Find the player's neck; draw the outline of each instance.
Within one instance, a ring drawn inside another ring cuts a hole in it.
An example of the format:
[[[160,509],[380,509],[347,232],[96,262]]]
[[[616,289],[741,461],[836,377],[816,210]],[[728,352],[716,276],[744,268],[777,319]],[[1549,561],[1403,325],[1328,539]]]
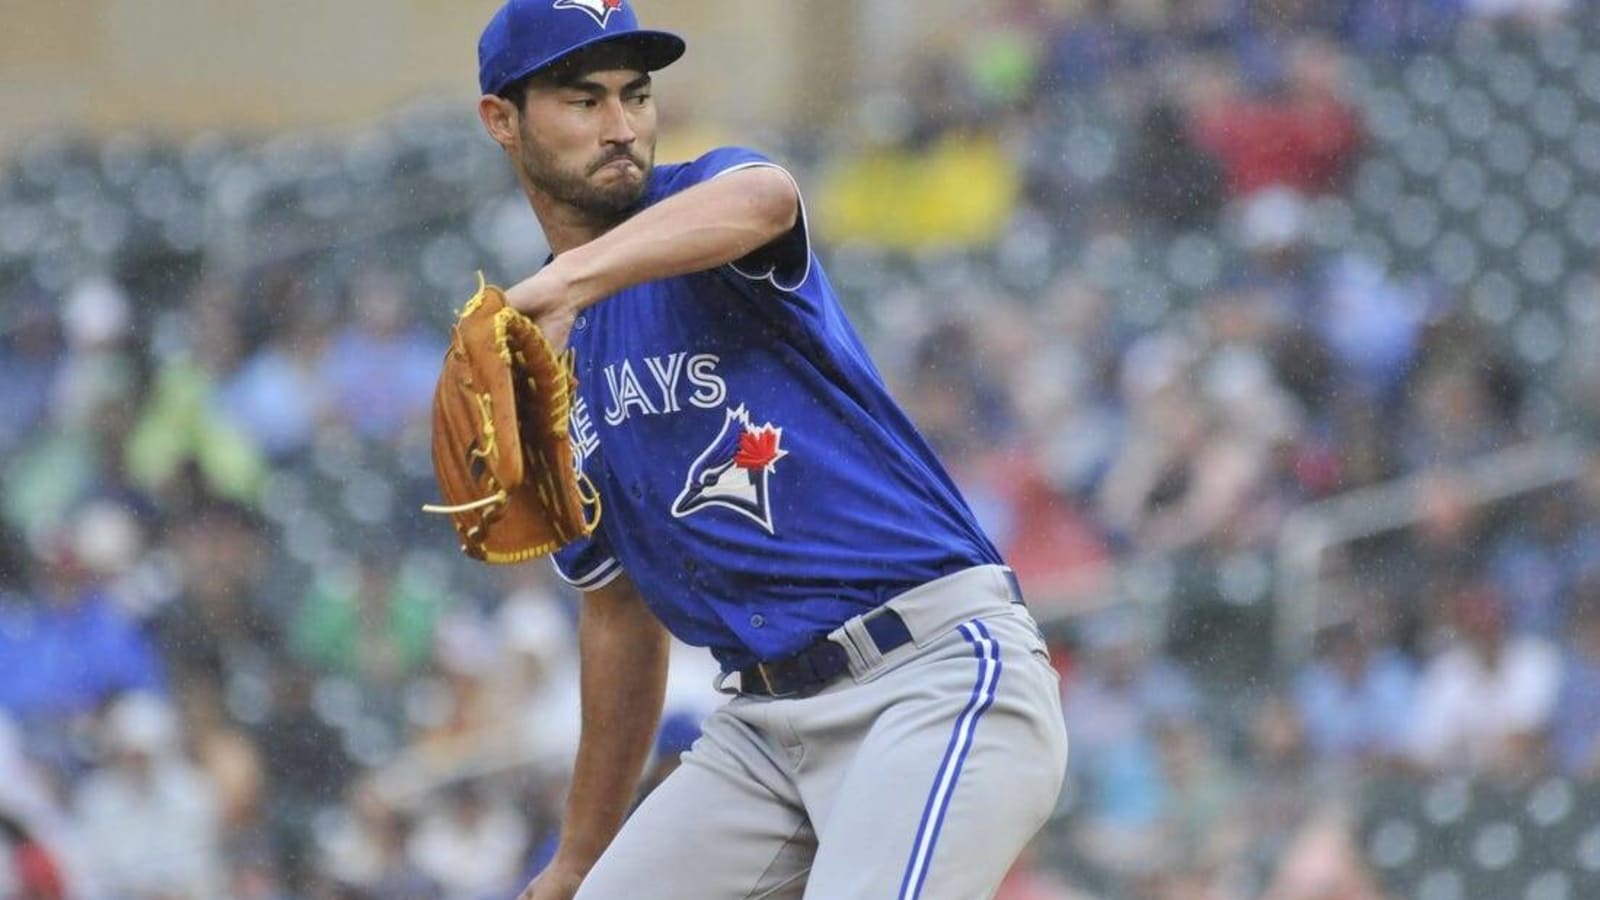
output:
[[[594,215],[562,202],[535,188],[525,188],[525,192],[553,255],[557,255],[592,241],[616,225],[615,221],[597,219]]]

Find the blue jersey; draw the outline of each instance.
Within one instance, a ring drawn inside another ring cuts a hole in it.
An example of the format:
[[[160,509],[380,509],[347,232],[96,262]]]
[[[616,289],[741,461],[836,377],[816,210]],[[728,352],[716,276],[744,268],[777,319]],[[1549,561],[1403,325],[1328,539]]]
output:
[[[626,571],[666,628],[686,643],[709,647],[726,671],[794,653],[856,616],[915,586],[971,566],[1000,562],[1000,557],[928,445],[893,401],[810,249],[803,212],[793,232],[738,264],[630,287],[581,312],[571,332],[580,385],[570,425],[578,462],[599,490],[603,512],[595,534],[560,551],[554,559],[561,577],[581,589],[595,589]],[[752,151],[724,147],[687,164],[657,166],[645,202],[652,204],[696,184],[738,169],[773,164]]]

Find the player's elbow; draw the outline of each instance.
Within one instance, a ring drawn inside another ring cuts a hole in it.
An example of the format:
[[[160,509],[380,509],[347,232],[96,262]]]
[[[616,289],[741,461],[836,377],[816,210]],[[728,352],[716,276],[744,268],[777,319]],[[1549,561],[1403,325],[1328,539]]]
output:
[[[787,233],[796,226],[800,213],[798,190],[791,176],[783,170],[766,166],[749,168],[740,173],[749,207],[756,229],[766,241],[775,239]]]

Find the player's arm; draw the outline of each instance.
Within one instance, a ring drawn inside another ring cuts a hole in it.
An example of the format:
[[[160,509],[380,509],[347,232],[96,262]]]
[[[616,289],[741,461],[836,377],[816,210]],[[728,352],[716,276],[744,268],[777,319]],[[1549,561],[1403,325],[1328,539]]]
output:
[[[625,574],[600,588],[585,592],[579,622],[582,724],[574,773],[566,805],[558,849],[548,869],[523,896],[542,896],[539,882],[566,882],[575,887],[617,833],[634,798],[659,720],[664,700],[670,638]]]
[[[546,320],[561,324],[586,307],[622,289],[645,282],[710,269],[739,260],[783,236],[796,226],[800,212],[799,195],[791,175],[775,166],[757,165],[732,171],[693,186],[644,209],[596,239],[559,255],[538,273],[506,291],[512,305],[545,324]]]

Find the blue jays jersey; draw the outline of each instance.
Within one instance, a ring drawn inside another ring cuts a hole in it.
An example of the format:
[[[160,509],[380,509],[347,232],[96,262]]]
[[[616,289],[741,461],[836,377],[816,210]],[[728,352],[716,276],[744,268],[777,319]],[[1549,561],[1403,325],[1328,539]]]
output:
[[[580,385],[570,421],[577,462],[598,488],[603,512],[595,533],[555,554],[556,569],[571,585],[594,590],[626,571],[665,627],[686,643],[709,647],[726,671],[792,653],[901,592],[967,567],[1000,562],[1000,557],[930,448],[891,397],[812,254],[803,213],[793,232],[736,264],[627,288],[581,312],[571,332]],[[657,166],[645,201],[648,205],[722,174],[771,162],[749,150],[724,147],[689,163]]]

